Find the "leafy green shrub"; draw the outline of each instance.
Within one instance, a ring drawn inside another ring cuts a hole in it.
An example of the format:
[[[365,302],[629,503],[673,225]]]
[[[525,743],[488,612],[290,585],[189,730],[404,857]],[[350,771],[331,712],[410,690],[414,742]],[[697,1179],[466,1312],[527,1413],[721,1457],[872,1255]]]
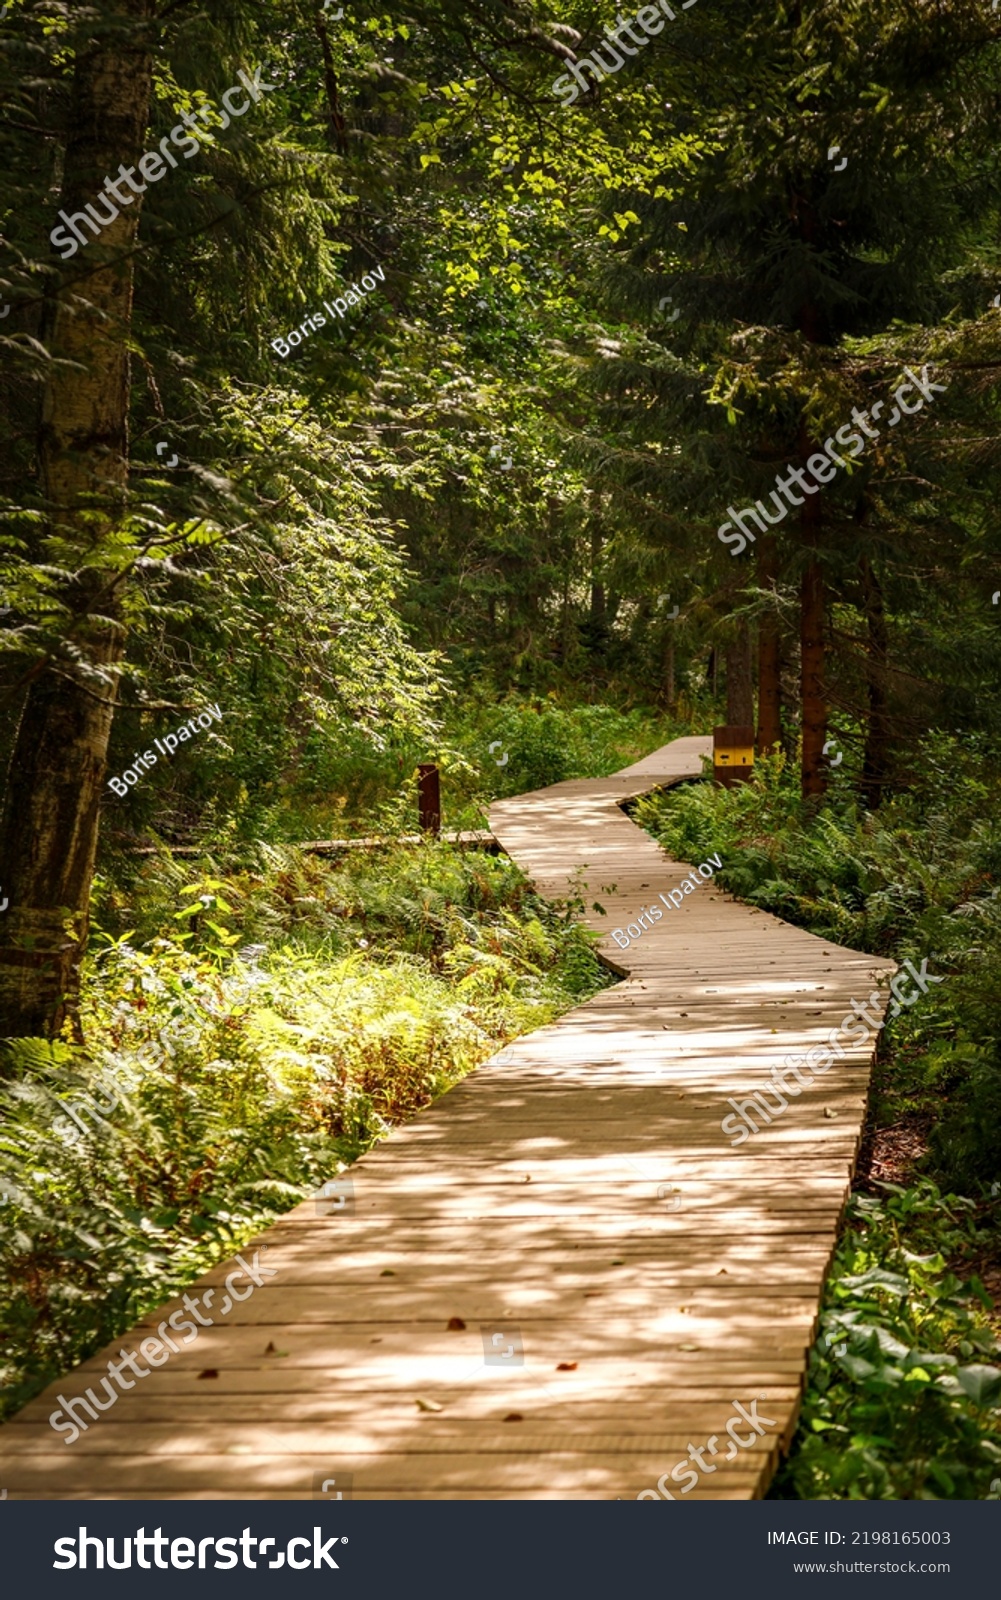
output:
[[[686,729],[640,709],[625,713],[604,705],[563,705],[554,696],[528,703],[511,698],[499,702],[466,696],[447,702],[444,724],[434,737],[392,736],[376,747],[365,728],[312,728],[287,782],[269,803],[259,785],[242,815],[210,835],[214,849],[235,838],[246,842],[249,833],[268,840],[403,834],[417,831],[416,769],[419,762],[437,761],[442,774],[443,821],[446,830],[485,827],[487,807],[494,795],[510,795],[573,777],[603,776],[633,761]]]
[[[603,705],[561,706],[552,699],[529,707],[505,702],[480,715],[483,742],[501,740],[501,758],[506,751],[510,760],[494,778],[499,794],[517,794],[574,778],[604,776],[638,759],[641,755],[676,736],[681,729],[672,727],[669,721],[638,710],[625,714]]]
[[[974,1255],[989,1236],[977,1228],[973,1202],[942,1193],[926,1180],[909,1190],[885,1184],[886,1198],[853,1197],[849,1213],[850,1222],[837,1251],[822,1316],[823,1335],[812,1351],[808,1387],[793,1451],[769,1491],[772,1498],[923,1499],[985,1498],[1001,1464],[1001,1370],[993,1361],[1001,1352],[988,1323],[989,1299],[976,1276],[965,1282],[948,1269],[947,1259]]]

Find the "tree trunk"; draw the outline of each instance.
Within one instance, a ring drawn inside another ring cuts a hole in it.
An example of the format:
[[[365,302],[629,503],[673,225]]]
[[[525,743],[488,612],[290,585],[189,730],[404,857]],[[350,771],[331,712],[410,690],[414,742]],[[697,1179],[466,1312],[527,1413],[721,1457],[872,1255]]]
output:
[[[125,637],[120,618],[125,555],[113,542],[126,507],[128,467],[129,340],[133,289],[132,256],[140,209],[138,197],[81,249],[55,301],[48,344],[51,358],[37,449],[48,524],[35,555],[73,573],[58,596],[69,611],[61,646],[27,673],[0,832],[0,853],[9,908],[0,921],[0,1031],[5,1036],[55,1036],[75,1010],[79,965],[87,934],[89,896],[97,843],[98,813]],[[133,168],[144,150],[152,72],[151,40],[143,23],[152,14],[153,0],[110,0],[98,6],[92,39],[81,44],[76,62],[66,150],[62,208],[76,215],[98,199],[106,176],[115,177],[122,162]]]
[[[781,714],[781,636],[777,612],[770,608],[762,612],[759,622],[758,645],[758,715],[756,751],[759,756],[770,754],[781,744],[782,731]],[[777,543],[774,535],[763,535],[758,546],[758,582],[760,590],[772,593],[776,591],[778,572]]]
[[[672,623],[668,623],[664,646],[661,702],[668,710],[673,712],[676,704],[675,659],[675,642]]]
[[[591,578],[590,601],[590,620],[596,629],[604,625],[606,614],[606,598],[604,586],[600,580],[601,560],[603,541],[601,528],[597,520],[593,520],[591,528]]]
[[[803,800],[817,802],[825,793],[827,773],[822,749],[826,738],[827,707],[824,698],[824,589],[822,568],[818,558],[823,493],[805,493],[800,523],[809,558],[801,579],[801,786]],[[833,337],[828,310],[812,297],[820,281],[819,266],[822,247],[817,245],[820,232],[813,202],[807,193],[795,193],[791,210],[804,248],[804,281],[806,296],[798,311],[797,321],[803,337],[813,345],[831,345]],[[799,434],[800,463],[803,468],[819,447],[811,442],[805,417],[801,419]]]
[[[826,734],[826,706],[823,694],[824,662],[824,589],[821,565],[814,555],[803,572],[801,587],[801,700],[802,722],[802,792],[804,799],[815,800],[821,798],[826,788],[823,750]]]
[[[747,620],[741,620],[737,625],[736,638],[726,647],[726,685],[727,703],[726,720],[728,724],[749,727],[754,726],[754,715],[751,630]]]
[[[317,11],[314,21],[323,59],[323,71],[327,105],[329,134],[332,143],[343,156],[348,153],[347,127],[339,97],[339,88],[327,26],[325,12]]]
[[[890,731],[887,704],[886,670],[888,650],[888,635],[881,586],[868,558],[863,556],[860,561],[867,626],[866,674],[868,697],[868,721],[861,784],[862,796],[867,807],[873,811],[880,806],[887,772]]]
[[[827,709],[824,694],[825,645],[824,634],[824,593],[823,570],[818,557],[822,516],[822,494],[806,494],[800,517],[803,541],[809,556],[801,578],[800,642],[801,646],[801,790],[804,800],[818,802],[826,790],[827,770],[824,763],[823,747],[826,739]],[[800,432],[800,453],[804,468],[814,449],[804,422]],[[810,330],[812,312],[806,327],[808,337],[814,337]]]

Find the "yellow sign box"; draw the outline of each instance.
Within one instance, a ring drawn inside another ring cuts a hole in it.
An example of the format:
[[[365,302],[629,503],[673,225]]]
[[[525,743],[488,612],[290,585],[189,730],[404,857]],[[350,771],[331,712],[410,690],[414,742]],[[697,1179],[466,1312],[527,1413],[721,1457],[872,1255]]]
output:
[[[720,766],[750,766],[754,764],[754,752],[753,747],[741,747],[721,748],[717,747],[714,752],[714,764]]]

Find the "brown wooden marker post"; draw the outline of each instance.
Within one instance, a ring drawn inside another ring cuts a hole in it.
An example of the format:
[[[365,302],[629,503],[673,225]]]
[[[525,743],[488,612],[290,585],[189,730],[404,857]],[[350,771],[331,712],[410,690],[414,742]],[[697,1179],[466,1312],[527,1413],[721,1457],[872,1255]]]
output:
[[[751,725],[720,725],[713,729],[713,745],[714,779],[724,787],[731,787],[735,784],[749,779],[753,775],[755,730]]]
[[[429,832],[437,837],[441,834],[440,774],[436,764],[427,763],[418,765],[419,825],[422,831]]]

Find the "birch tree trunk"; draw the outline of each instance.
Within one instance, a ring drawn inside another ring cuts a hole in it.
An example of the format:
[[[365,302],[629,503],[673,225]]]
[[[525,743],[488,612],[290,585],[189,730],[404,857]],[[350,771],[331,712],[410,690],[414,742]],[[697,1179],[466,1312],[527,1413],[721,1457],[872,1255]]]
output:
[[[133,299],[132,259],[141,202],[139,196],[75,256],[49,311],[47,346],[52,359],[43,400],[38,442],[39,472],[47,519],[35,554],[68,573],[59,595],[67,611],[60,647],[27,673],[0,827],[0,853],[9,908],[0,921],[0,1035],[53,1037],[74,1013],[98,834],[98,813],[125,638],[121,617],[124,555],[112,543],[123,522],[127,502],[129,365],[128,349]],[[60,205],[74,215],[92,201],[106,213],[109,197],[98,203],[106,176],[115,177],[122,162],[133,168],[143,152],[151,88],[153,0],[101,0],[94,6],[90,37],[78,37]]]

